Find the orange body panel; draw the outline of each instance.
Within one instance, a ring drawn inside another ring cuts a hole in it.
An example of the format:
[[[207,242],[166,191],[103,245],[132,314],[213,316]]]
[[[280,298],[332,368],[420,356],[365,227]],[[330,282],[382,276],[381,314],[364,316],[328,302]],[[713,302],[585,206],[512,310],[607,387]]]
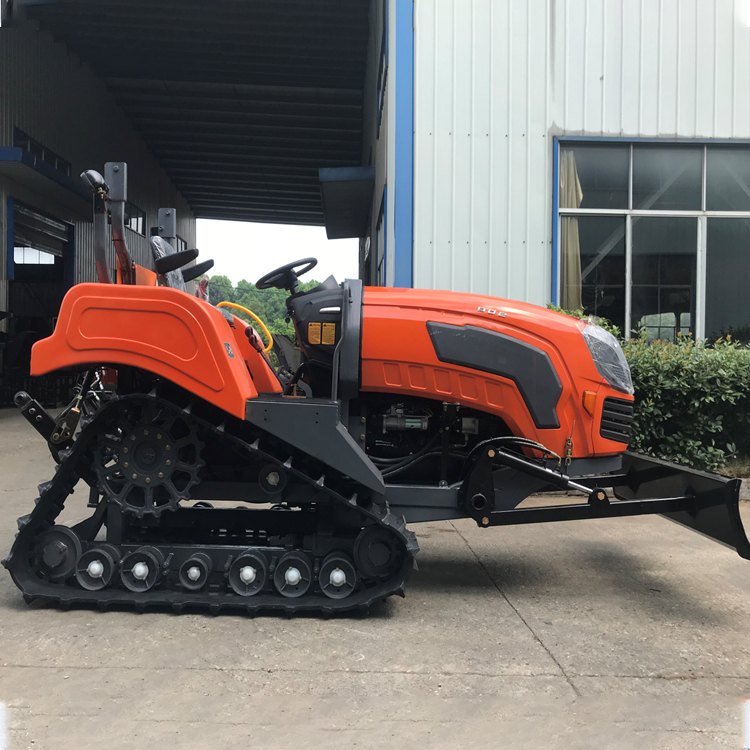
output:
[[[495,414],[503,419],[514,434],[536,440],[560,455],[565,455],[566,438],[573,437],[572,457],[620,454],[624,444],[603,438],[599,433],[603,401],[608,396],[629,400],[633,397],[613,389],[598,373],[581,332],[585,322],[530,304],[475,295],[440,291],[367,287],[364,296],[362,343],[362,390],[420,396],[441,401],[458,402],[464,406]],[[426,325],[428,321],[459,326],[471,325],[506,334],[547,352],[564,388],[556,406],[560,427],[556,429],[538,429],[514,381],[496,375],[442,362],[438,359]],[[583,409],[583,391],[597,393],[593,417]]]
[[[109,284],[78,284],[65,296],[53,335],[36,343],[32,349],[31,375],[40,375],[62,368],[90,365],[128,365],[144,369],[168,379],[227,412],[244,419],[246,400],[258,395],[242,356],[234,351],[235,341],[232,329],[220,311],[207,303],[178,290],[159,286],[129,286]]]
[[[250,325],[240,318],[233,316],[234,322],[233,330],[237,350],[245,361],[256,389],[260,393],[282,393],[283,388],[264,356],[251,345],[245,332],[246,328],[251,328],[260,342],[257,332]]]
[[[157,285],[158,278],[156,273],[146,268],[134,263],[133,267],[135,271],[135,281],[136,285],[153,286]],[[121,272],[118,264],[117,271],[117,283],[122,285]]]

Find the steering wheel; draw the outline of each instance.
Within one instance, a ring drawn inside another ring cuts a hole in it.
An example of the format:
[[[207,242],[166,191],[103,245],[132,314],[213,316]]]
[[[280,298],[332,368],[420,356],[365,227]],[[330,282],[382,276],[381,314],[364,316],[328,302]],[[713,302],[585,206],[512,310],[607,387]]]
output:
[[[267,274],[257,281],[255,285],[257,289],[261,290],[272,288],[284,289],[291,292],[295,292],[298,277],[312,270],[317,264],[317,259],[313,258],[306,258],[282,266]]]

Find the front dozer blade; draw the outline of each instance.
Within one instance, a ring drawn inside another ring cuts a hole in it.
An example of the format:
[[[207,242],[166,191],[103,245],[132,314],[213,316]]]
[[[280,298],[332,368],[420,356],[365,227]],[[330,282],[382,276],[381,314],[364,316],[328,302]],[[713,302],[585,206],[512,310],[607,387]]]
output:
[[[611,485],[616,496],[623,500],[646,500],[652,498],[673,498],[679,510],[663,512],[663,516],[736,550],[741,557],[750,560],[750,545],[740,516],[739,505],[740,480],[697,470],[643,455],[628,452],[623,455],[623,469]]]

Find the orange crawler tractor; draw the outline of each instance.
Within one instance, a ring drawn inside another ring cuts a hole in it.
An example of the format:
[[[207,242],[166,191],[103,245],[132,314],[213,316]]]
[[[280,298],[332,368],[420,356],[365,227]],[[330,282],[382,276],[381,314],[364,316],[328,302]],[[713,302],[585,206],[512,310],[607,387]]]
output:
[[[61,604],[189,607],[254,612],[263,610],[331,612],[364,608],[404,589],[419,547],[408,524],[471,517],[480,527],[658,513],[731,546],[750,559],[750,548],[738,512],[739,482],[625,452],[634,413],[630,372],[617,341],[600,327],[528,304],[476,295],[406,289],[363,288],[360,281],[328,279],[311,291],[298,291],[297,279],[317,263],[311,258],[276,269],[259,280],[256,287],[284,289],[302,354],[298,365],[279,348],[281,367],[275,368],[257,331],[228,310],[208,304],[203,283],[194,297],[184,285],[211,264],[185,267],[198,251],[175,252],[161,237],[153,237],[154,272],[133,265],[124,242],[125,164],[107,164],[106,179],[94,171],[83,175],[94,191],[98,284],[81,284],[68,291],[53,335],[33,346],[32,375],[72,367],[82,372],[73,402],[55,418],[25,392],[15,396],[23,415],[44,437],[58,466],[53,480],[41,486],[35,509],[19,521],[20,532],[5,564],[27,600],[41,599]],[[87,485],[90,516],[72,527],[55,521],[75,486]],[[580,503],[520,506],[531,493],[580,492]],[[109,214],[120,281],[113,284],[107,262]]]

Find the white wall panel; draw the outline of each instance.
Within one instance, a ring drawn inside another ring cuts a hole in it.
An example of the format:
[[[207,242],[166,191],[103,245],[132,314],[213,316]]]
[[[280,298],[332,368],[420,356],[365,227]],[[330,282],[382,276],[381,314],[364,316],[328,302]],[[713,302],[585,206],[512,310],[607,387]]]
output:
[[[552,135],[573,135],[631,137],[750,138],[750,30],[742,16],[743,0],[415,0],[415,285],[487,293],[542,303],[549,298],[551,285]]]
[[[539,223],[528,207],[547,203],[547,138],[548,4],[543,0],[506,3],[493,0],[415,0],[415,286],[451,289],[542,300],[549,282],[547,237],[548,222]]]

